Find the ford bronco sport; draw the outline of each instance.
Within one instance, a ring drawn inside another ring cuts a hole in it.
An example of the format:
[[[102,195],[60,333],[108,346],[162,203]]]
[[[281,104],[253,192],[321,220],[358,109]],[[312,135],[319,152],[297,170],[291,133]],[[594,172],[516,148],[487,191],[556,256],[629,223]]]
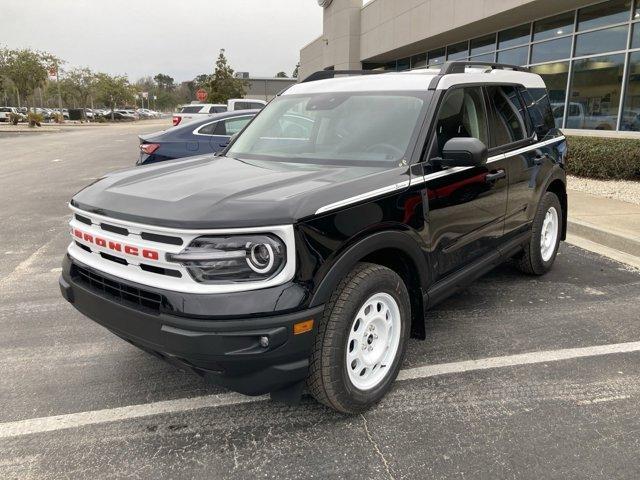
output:
[[[227,388],[253,396],[270,392],[274,399],[295,403],[305,388],[319,401],[341,412],[359,413],[381,399],[391,387],[401,367],[410,336],[425,339],[425,310],[509,258],[526,274],[540,275],[552,268],[560,240],[565,239],[567,211],[564,162],[567,142],[555,126],[549,98],[542,78],[515,66],[451,61],[441,68],[399,73],[321,71],[277,96],[219,156],[204,156],[113,173],[85,188],[71,199],[71,243],[65,256],[60,283],[62,294],[78,310],[132,344]]]

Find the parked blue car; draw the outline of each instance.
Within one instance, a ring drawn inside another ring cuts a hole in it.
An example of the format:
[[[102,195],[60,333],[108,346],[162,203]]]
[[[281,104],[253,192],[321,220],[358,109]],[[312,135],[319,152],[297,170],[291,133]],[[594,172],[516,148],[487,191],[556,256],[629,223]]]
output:
[[[144,165],[178,158],[219,152],[227,146],[231,136],[242,130],[260,110],[241,110],[212,115],[203,119],[158,132],[139,136],[140,142],[140,157],[136,164]]]

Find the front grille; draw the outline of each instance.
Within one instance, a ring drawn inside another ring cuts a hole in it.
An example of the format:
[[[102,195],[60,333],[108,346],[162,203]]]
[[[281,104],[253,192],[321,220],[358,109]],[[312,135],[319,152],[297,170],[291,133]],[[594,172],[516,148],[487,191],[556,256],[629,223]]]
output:
[[[123,283],[109,279],[99,274],[74,264],[72,267],[71,274],[74,279],[91,290],[113,300],[126,305],[135,307],[146,310],[150,310],[157,313],[165,309],[168,305],[167,299],[162,295],[133,287]]]

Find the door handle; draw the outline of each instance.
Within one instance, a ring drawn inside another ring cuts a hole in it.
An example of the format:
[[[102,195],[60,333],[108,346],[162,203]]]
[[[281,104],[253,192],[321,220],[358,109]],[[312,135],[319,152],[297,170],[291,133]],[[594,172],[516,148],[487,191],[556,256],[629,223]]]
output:
[[[485,180],[486,183],[493,183],[500,179],[505,178],[506,178],[506,174],[505,170],[498,170],[497,172],[488,174],[486,175]]]

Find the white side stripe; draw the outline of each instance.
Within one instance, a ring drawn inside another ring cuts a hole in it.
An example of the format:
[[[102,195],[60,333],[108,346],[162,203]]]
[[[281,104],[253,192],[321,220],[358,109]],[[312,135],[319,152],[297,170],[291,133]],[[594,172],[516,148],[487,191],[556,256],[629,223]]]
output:
[[[388,194],[406,187],[416,185],[427,182],[427,181],[469,169],[474,167],[454,167],[427,175],[421,178],[412,178],[411,180],[401,182],[357,195],[334,203],[323,206],[316,211],[317,215],[372,198]],[[564,135],[531,145],[503,154],[496,155],[488,158],[487,163],[491,163],[501,160],[559,142],[565,139]]]
[[[164,401],[99,410],[67,414],[9,422],[0,424],[0,439],[76,428],[165,414],[172,414],[200,409],[230,406],[266,400],[268,396],[250,397],[234,393],[225,393],[213,395]],[[398,377],[398,381],[414,380],[448,374],[491,369],[522,365],[527,365],[614,354],[640,352],[640,341],[633,342],[557,350],[536,352],[442,364],[430,365],[402,370]]]

